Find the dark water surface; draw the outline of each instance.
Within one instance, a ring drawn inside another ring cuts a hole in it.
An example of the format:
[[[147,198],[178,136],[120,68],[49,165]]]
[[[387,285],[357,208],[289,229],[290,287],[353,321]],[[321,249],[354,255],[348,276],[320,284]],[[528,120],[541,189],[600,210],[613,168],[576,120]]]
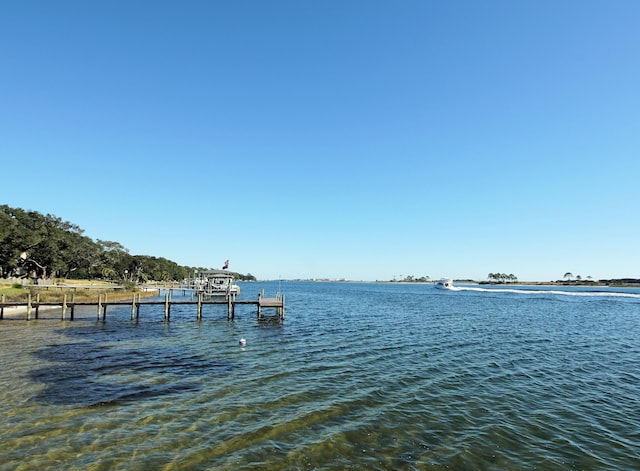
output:
[[[640,290],[613,292],[465,288],[454,292],[435,290],[432,285],[282,282],[242,284],[242,299],[254,299],[263,287],[269,296],[279,289],[287,296],[286,321],[257,321],[253,307],[237,308],[235,321],[226,320],[226,308],[207,306],[199,323],[193,306],[173,307],[171,323],[164,323],[162,308],[142,307],[139,322],[130,321],[130,308],[110,308],[106,323],[96,322],[96,312],[91,309],[72,322],[0,320],[0,470],[66,469],[70,470],[287,469],[452,469],[456,470],[549,469],[640,469]],[[246,338],[246,348],[239,347],[239,338]]]

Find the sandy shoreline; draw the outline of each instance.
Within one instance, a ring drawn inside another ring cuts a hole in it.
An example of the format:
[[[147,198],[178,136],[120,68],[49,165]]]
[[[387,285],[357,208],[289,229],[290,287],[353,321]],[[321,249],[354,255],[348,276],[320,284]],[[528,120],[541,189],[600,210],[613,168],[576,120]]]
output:
[[[27,321],[27,313],[28,309],[27,306],[12,306],[8,307],[4,307],[3,314],[3,319],[18,319],[23,318]],[[39,319],[45,311],[48,314],[52,312],[58,311],[61,316],[62,310],[62,306],[40,306],[38,309]],[[35,319],[35,308],[36,307],[32,306],[31,311],[31,319]],[[51,318],[51,316],[47,315],[46,318]],[[68,311],[70,308],[67,308]]]

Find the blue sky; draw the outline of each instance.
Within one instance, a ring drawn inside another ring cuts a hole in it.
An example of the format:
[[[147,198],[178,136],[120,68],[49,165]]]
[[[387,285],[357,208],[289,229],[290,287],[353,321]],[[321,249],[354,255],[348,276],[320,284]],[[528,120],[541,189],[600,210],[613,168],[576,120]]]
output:
[[[407,275],[483,279],[491,272],[513,273],[521,280],[556,280],[568,272],[587,278],[640,277],[639,226],[640,122],[640,2],[633,0],[599,1],[259,1],[8,1],[0,3],[0,157],[2,161],[1,204],[49,213],[80,226],[90,238],[121,242],[132,254],[164,257],[186,266],[220,267],[227,258],[233,271],[269,278],[337,278],[383,280]]]

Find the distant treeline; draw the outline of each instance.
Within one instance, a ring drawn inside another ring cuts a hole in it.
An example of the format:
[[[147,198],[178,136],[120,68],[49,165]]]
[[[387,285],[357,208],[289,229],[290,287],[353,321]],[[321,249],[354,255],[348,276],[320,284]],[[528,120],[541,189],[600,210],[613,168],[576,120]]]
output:
[[[604,279],[598,280],[598,283],[602,284],[613,285],[627,285],[640,284],[640,279],[632,278],[622,278],[618,279]]]
[[[634,285],[640,285],[640,279],[630,278],[621,278],[619,279],[600,279],[596,281],[594,280],[573,280],[569,281],[565,280],[560,280],[545,282],[526,282],[523,284],[527,284],[531,283],[544,285],[545,284],[569,285],[567,286],[582,285],[586,286],[593,285],[623,286]],[[479,284],[501,284],[506,283],[503,281],[479,281]]]
[[[83,230],[71,223],[49,214],[45,215],[35,211],[28,211],[3,205],[0,208],[0,278],[17,277],[39,279],[54,278],[103,279],[137,283],[147,281],[178,281],[193,276],[196,270],[200,271],[208,268],[181,266],[167,258],[139,255],[131,255],[127,249],[118,242],[95,240],[83,235]],[[242,275],[234,272],[235,279],[246,280],[256,280],[252,274]]]

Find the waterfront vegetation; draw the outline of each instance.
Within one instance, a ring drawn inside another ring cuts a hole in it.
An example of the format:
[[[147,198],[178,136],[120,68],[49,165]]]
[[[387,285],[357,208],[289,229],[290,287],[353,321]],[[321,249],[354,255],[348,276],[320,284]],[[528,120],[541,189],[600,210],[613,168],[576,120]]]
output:
[[[112,301],[129,300],[134,292],[143,297],[158,295],[156,290],[144,291],[134,284],[129,283],[119,284],[104,282],[89,282],[85,280],[59,280],[56,284],[48,285],[23,285],[19,283],[0,283],[0,294],[6,302],[25,302],[30,294],[33,300],[37,298],[43,302],[62,302],[66,294],[68,301],[73,297],[77,301],[94,301],[100,295],[106,295]]]
[[[487,277],[490,281],[498,282],[502,283],[507,282],[516,282],[519,280],[518,279],[515,275],[511,274],[499,273],[489,273]]]
[[[400,275],[399,279],[395,277],[391,280],[389,281],[393,282],[414,283],[423,283],[431,281],[429,276],[425,276],[417,277],[412,275],[408,275],[406,276]]]
[[[92,239],[84,235],[80,227],[55,216],[2,205],[0,209],[0,278],[16,278],[27,280],[34,284],[41,280],[52,280],[58,278],[71,278],[81,280],[110,281],[122,284],[130,283],[135,284],[153,280],[166,282],[182,280],[191,276],[197,271],[206,270],[211,268],[181,266],[167,258],[144,255],[133,255],[119,242]],[[232,272],[236,280],[255,280],[251,274],[244,275]]]

